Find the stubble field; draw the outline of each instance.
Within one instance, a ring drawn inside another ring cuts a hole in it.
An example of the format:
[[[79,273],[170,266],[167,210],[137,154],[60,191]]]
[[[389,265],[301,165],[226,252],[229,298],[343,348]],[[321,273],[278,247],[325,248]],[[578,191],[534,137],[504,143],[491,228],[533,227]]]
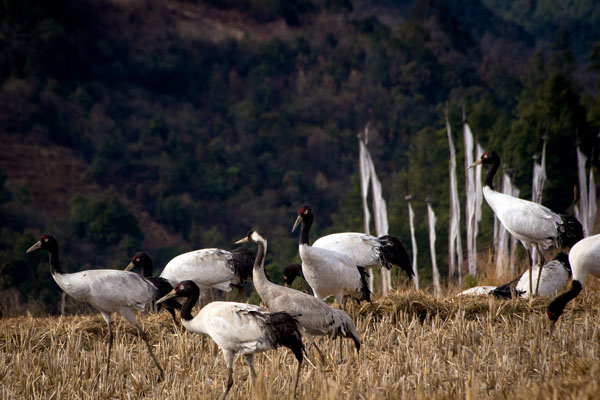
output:
[[[514,398],[535,399],[600,398],[600,339],[598,311],[600,284],[592,277],[581,294],[569,305],[551,335],[545,311],[549,299],[538,299],[531,304],[521,300],[503,301],[485,298],[459,298],[448,296],[440,300],[412,290],[395,291],[369,305],[352,305],[351,312],[362,340],[362,351],[357,355],[350,341],[345,341],[340,362],[338,342],[323,338],[317,339],[328,360],[324,366],[316,362],[316,355],[310,347],[307,352],[312,363],[304,362],[297,397],[304,399],[361,399],[408,398],[447,399]],[[19,317],[0,320],[0,392],[2,399],[193,399],[218,398],[223,393],[226,377],[225,365],[220,351],[210,338],[188,333],[181,327],[175,327],[169,315],[163,314],[138,315],[138,319],[148,334],[158,359],[165,370],[165,377],[162,381],[134,327],[120,317],[115,317],[115,339],[111,360],[110,376],[106,379],[105,373],[107,328],[100,314],[65,317]],[[260,354],[256,356],[257,387],[253,390],[243,358],[238,358],[234,365],[234,384],[228,398],[282,399],[291,397],[296,361],[287,348]]]

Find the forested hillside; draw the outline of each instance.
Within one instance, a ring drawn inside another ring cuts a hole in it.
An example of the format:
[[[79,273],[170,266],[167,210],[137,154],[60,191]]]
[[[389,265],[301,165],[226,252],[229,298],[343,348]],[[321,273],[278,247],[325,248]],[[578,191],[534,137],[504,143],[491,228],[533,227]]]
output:
[[[600,102],[597,84],[600,71],[600,6],[592,2],[514,2],[509,6],[494,0],[359,1],[343,0],[235,0],[179,1],[5,0],[0,6],[0,257],[3,297],[19,295],[42,302],[48,311],[55,312],[59,290],[50,277],[45,256],[24,254],[41,233],[53,233],[61,245],[61,257],[69,271],[98,267],[124,268],[132,254],[143,249],[153,256],[158,269],[179,252],[204,247],[233,248],[232,242],[257,226],[269,239],[268,265],[275,280],[283,266],[297,258],[297,235],[289,233],[299,206],[310,203],[317,217],[312,236],[335,231],[362,230],[356,135],[370,122],[369,144],[388,205],[390,232],[401,237],[410,252],[405,194],[412,193],[423,281],[427,280],[429,268],[425,199],[429,196],[438,215],[438,262],[444,274],[447,268],[448,182],[448,146],[444,124],[444,110],[447,105],[459,158],[459,190],[463,190],[462,107],[476,138],[486,149],[497,151],[511,171],[524,199],[530,197],[532,156],[542,151],[542,136],[548,135],[548,175],[543,203],[558,212],[571,212],[577,178],[575,147],[576,141],[597,167]],[[491,213],[485,204],[478,248],[486,250],[491,242]]]

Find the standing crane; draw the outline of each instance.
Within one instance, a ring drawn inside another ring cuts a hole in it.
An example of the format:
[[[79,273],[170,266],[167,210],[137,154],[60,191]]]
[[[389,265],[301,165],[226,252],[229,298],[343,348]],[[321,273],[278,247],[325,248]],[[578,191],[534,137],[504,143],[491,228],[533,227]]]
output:
[[[125,271],[130,271],[137,267],[142,268],[144,278],[145,278],[156,287],[157,291],[156,299],[161,298],[168,293],[174,288],[167,279],[160,277],[153,277],[152,275],[154,267],[152,260],[148,254],[144,252],[139,252],[134,255],[132,259],[125,269]],[[181,304],[173,299],[164,302],[165,308],[171,315],[175,324],[176,322],[175,309],[181,309]],[[155,310],[160,311],[162,305],[157,305]]]
[[[172,291],[157,301],[158,304],[178,296],[187,298],[181,311],[181,318],[183,326],[190,332],[208,335],[216,342],[223,354],[227,367],[228,374],[226,389],[223,396],[225,398],[233,384],[233,362],[235,354],[239,353],[243,355],[248,366],[254,387],[257,376],[254,369],[254,354],[260,352],[284,346],[292,350],[298,362],[294,390],[294,396],[296,391],[304,349],[296,318],[289,313],[281,312],[269,312],[255,305],[231,302],[213,302],[203,307],[196,316],[192,316],[191,312],[200,295],[199,287],[190,279],[177,284]]]
[[[487,173],[484,183],[483,194],[488,204],[507,231],[522,243],[527,252],[529,260],[530,288],[529,292],[537,295],[542,269],[545,262],[543,251],[553,248],[563,248],[572,246],[584,237],[581,224],[574,217],[567,215],[558,215],[546,207],[534,202],[517,198],[494,190],[493,179],[500,165],[500,158],[495,151],[484,152],[480,158],[467,168],[471,168],[481,164],[491,166]],[[535,293],[532,287],[532,273],[533,265],[531,249],[534,245],[541,258]]]
[[[29,253],[41,249],[48,251],[49,255],[51,273],[55,281],[64,292],[79,301],[86,302],[99,311],[105,320],[109,329],[106,375],[108,379],[110,363],[110,356],[113,339],[111,320],[111,314],[115,312],[120,314],[137,328],[139,335],[145,343],[153,361],[160,372],[161,380],[165,374],[155,357],[146,334],[136,320],[136,311],[146,312],[151,309],[156,298],[157,288],[145,279],[137,274],[130,272],[106,269],[89,270],[73,273],[63,273],[59,261],[59,247],[55,238],[49,235],[45,235],[25,252]]]
[[[232,285],[240,288],[243,282],[251,277],[254,254],[247,249],[242,248],[231,251],[215,248],[208,248],[185,253],[175,257],[167,263],[160,276],[168,280],[172,286],[184,280],[193,280],[201,290],[218,289],[227,292],[231,291]]]
[[[304,334],[316,349],[322,361],[324,360],[323,354],[314,341],[314,336],[326,335],[333,339],[339,336],[351,338],[354,342],[357,353],[360,349],[360,341],[354,324],[348,314],[342,310],[333,308],[320,299],[294,289],[275,284],[267,279],[264,268],[264,262],[267,246],[267,239],[254,229],[245,237],[237,241],[236,244],[249,242],[258,244],[258,249],[253,269],[253,283],[260,297],[269,310],[276,312],[282,311],[297,315],[298,324],[303,329]]]
[[[586,278],[590,274],[600,278],[600,233],[584,238],[573,246],[569,254],[569,261],[571,265],[573,277],[571,287],[568,291],[555,298],[548,306],[548,315],[553,327],[558,320],[568,302],[575,298],[581,291]]]
[[[391,269],[393,265],[396,265],[405,271],[410,280],[414,274],[409,256],[398,237],[391,235],[385,235],[378,238],[369,234],[354,232],[344,232],[324,236],[313,242],[312,247],[315,247],[332,250],[349,256],[353,261],[355,265],[360,265],[369,268],[382,268]]]
[[[343,308],[344,295],[350,295],[356,299],[370,301],[370,292],[366,278],[369,274],[365,267],[357,265],[352,258],[343,253],[325,248],[310,246],[309,241],[309,232],[314,220],[314,215],[310,206],[305,205],[298,210],[298,215],[292,229],[292,233],[301,223],[302,227],[299,238],[299,253],[302,260],[302,271],[307,282],[312,289],[315,296],[323,300],[331,296],[335,296],[339,306]]]

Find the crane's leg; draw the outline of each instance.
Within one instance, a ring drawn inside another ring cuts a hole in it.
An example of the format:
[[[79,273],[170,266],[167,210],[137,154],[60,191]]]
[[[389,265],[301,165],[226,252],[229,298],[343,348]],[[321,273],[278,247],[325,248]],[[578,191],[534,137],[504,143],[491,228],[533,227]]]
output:
[[[540,262],[539,270],[537,280],[535,292],[535,296],[537,297],[539,289],[539,284],[542,272],[543,267],[545,263],[545,258],[538,245],[535,245],[535,247],[539,256]]]
[[[164,377],[164,372],[162,368],[158,362],[154,354],[151,346],[149,342],[146,334],[139,324],[137,322],[134,311],[130,309],[123,309],[118,312],[136,327],[139,335],[145,343],[151,357],[154,362],[160,373],[160,379],[162,380]]]
[[[224,400],[226,397],[233,384],[233,379],[232,375],[233,371],[232,369],[234,354],[232,351],[228,350],[223,350],[223,353],[224,357],[227,367],[228,376],[227,379],[226,389],[223,395],[222,399]]]
[[[107,323],[109,333],[108,338],[107,364],[106,371],[106,378],[108,381],[110,362],[110,356],[112,347],[113,337],[112,327],[111,320],[111,315],[108,313],[101,312],[102,315]]]
[[[296,397],[296,392],[300,374],[301,367],[302,365],[302,361],[298,362],[298,363],[295,380],[293,393],[294,397],[295,399]]]
[[[248,366],[251,379],[252,383],[253,390],[256,392],[257,388],[256,387],[256,373],[254,367],[254,355],[255,354],[251,353],[249,354],[245,354],[244,357],[245,361]]]
[[[529,298],[530,302],[532,301],[533,297],[532,271],[533,263],[532,257],[532,253],[531,249],[526,246],[525,245],[528,256],[529,264]]]
[[[317,345],[316,342],[313,337],[312,344],[316,350],[319,356],[322,365],[323,364],[324,366],[325,362],[325,358],[324,355],[320,349]]]
[[[307,339],[314,347],[318,353],[319,357],[320,357],[320,361],[322,365],[325,363],[325,359],[323,354],[316,344],[314,336],[305,330],[304,331],[304,335]]]

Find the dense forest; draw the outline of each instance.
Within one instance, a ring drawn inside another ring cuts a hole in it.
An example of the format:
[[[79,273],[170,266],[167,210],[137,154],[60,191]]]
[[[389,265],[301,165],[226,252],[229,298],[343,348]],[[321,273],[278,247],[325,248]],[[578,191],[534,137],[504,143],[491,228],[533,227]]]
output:
[[[358,170],[358,133],[370,123],[369,147],[387,199],[390,233],[400,236],[410,253],[410,244],[405,196],[412,193],[422,281],[427,282],[430,276],[425,199],[430,198],[437,214],[438,260],[443,275],[447,270],[448,180],[448,147],[443,113],[447,107],[458,155],[459,190],[463,190],[462,109],[477,139],[486,149],[498,151],[525,199],[531,197],[532,157],[541,152],[543,135],[548,137],[548,180],[544,188],[544,204],[558,212],[572,212],[577,178],[575,144],[579,144],[595,168],[598,163],[600,48],[600,6],[592,1],[429,0],[421,1],[353,0],[179,0],[175,1],[5,0],[0,5],[0,260],[2,301],[32,301],[55,313],[60,292],[49,274],[46,256],[24,252],[43,233],[52,233],[61,243],[61,257],[67,271],[105,267],[122,269],[137,250],[145,250],[154,258],[158,273],[169,259],[180,252],[206,247],[234,248],[233,241],[257,226],[269,238],[268,268],[276,281],[284,265],[297,259],[297,235],[290,232],[298,207],[310,203],[317,215],[312,237],[332,232],[363,229]],[[491,244],[492,214],[485,204],[478,247],[485,252]]]

